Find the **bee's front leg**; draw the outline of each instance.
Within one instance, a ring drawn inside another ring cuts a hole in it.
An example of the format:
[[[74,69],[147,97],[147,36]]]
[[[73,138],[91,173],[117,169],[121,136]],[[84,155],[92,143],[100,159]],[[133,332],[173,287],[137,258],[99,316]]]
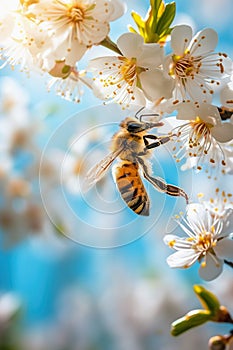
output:
[[[148,139],[154,139],[155,140],[156,138],[156,141],[159,137],[155,135],[144,135],[143,138],[144,143],[147,149],[149,145],[149,143]],[[155,141],[153,144],[156,143]],[[156,147],[155,145],[154,147]]]
[[[155,135],[147,135],[143,136],[144,143],[147,149],[150,149],[158,147],[161,145],[166,143],[170,141],[174,135],[168,135],[160,137],[159,137]],[[155,142],[151,143],[149,143],[148,139],[152,139],[156,140]]]

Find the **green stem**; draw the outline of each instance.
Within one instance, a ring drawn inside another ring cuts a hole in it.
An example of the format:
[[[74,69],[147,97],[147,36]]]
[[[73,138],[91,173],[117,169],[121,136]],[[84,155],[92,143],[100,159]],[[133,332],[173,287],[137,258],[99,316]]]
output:
[[[118,54],[122,55],[121,51],[119,49],[115,43],[108,37],[106,37],[101,43],[100,41],[100,45],[101,45],[117,53]]]

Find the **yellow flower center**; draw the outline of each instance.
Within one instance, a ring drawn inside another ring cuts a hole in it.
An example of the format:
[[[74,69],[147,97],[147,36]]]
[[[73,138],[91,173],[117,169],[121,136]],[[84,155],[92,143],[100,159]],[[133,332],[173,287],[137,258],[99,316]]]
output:
[[[137,73],[136,58],[131,58],[129,59],[125,57],[119,57],[119,59],[122,63],[122,65],[120,68],[120,73],[123,79],[131,86],[133,85],[133,83],[135,80]]]
[[[213,238],[213,234],[209,232],[203,232],[199,234],[198,240],[196,244],[195,245],[195,249],[199,250],[200,251],[205,251],[205,252],[211,249],[215,246],[216,242]]]
[[[195,147],[200,146],[204,139],[204,143],[208,141],[211,135],[211,133],[210,131],[213,126],[213,125],[204,121],[198,116],[197,116],[195,120],[190,122],[190,125],[193,130],[191,133],[189,140],[189,147],[191,148]]]
[[[193,75],[198,73],[201,65],[202,64],[198,62],[197,66],[195,63],[197,63],[191,55],[187,52],[188,53],[185,53],[181,56],[177,55],[173,55],[172,58],[172,62],[170,68],[170,75],[178,77],[180,79],[185,79],[188,77],[193,77],[195,76]]]
[[[67,14],[67,15],[73,23],[74,22],[79,22],[83,21],[85,14],[85,10],[82,6],[78,5],[76,5],[68,7]]]

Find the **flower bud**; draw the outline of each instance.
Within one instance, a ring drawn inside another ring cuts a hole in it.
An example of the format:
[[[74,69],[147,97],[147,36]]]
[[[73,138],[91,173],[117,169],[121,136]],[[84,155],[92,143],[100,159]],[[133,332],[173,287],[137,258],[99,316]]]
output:
[[[223,336],[219,335],[215,336],[214,336],[209,339],[209,343],[208,345],[210,350],[225,350],[226,348],[226,341]]]
[[[66,66],[65,60],[60,60],[62,61],[56,61],[55,65],[54,66],[49,72],[50,75],[54,77],[66,79],[64,78],[67,78],[71,72],[71,66],[67,65]]]

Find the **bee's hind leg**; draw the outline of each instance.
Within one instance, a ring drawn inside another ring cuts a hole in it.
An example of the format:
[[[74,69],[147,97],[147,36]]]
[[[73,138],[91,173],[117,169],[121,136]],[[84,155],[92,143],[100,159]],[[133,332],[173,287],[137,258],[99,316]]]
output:
[[[185,198],[186,200],[187,205],[189,202],[189,198],[185,191],[183,189],[173,185],[169,184],[167,184],[166,187],[166,193],[171,196],[180,196]]]
[[[167,184],[161,179],[157,177],[153,177],[149,175],[144,172],[144,176],[149,182],[153,184],[156,189],[161,192],[163,192],[171,196],[176,196],[176,197],[180,196],[185,198],[187,205],[189,202],[189,198],[186,192],[181,188],[174,185],[168,184]]]
[[[176,196],[176,197],[180,196],[185,198],[187,205],[189,202],[189,198],[186,192],[181,188],[174,185],[168,184],[162,179],[158,177],[154,177],[149,174],[148,167],[142,158],[138,157],[137,160],[138,162],[141,166],[143,170],[143,174],[145,178],[146,179],[159,191],[167,194],[171,196]]]

